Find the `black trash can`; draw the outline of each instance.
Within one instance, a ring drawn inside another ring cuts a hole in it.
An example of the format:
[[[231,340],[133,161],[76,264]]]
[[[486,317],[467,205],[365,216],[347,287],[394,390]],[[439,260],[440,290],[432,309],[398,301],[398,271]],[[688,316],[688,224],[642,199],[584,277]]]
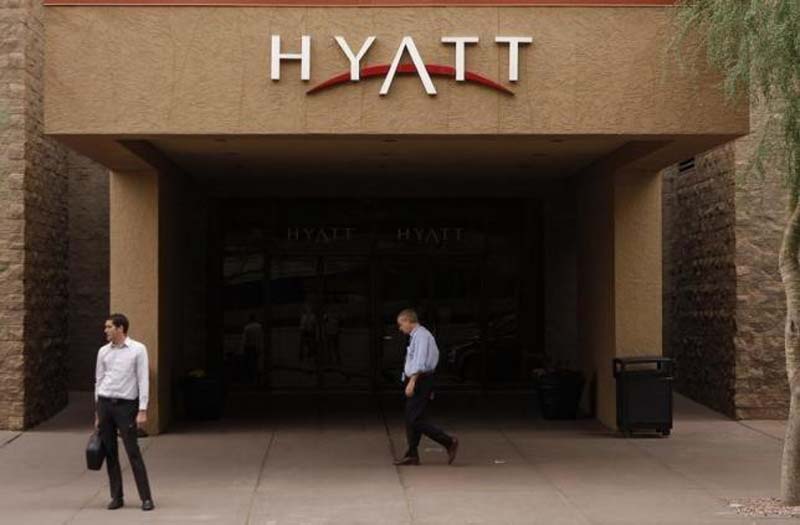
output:
[[[670,433],[673,425],[673,408],[672,389],[674,365],[672,358],[657,356],[639,356],[641,357],[613,358],[613,373],[616,380],[616,398],[617,424],[620,431],[627,437],[635,431],[645,430],[656,431],[667,437]]]

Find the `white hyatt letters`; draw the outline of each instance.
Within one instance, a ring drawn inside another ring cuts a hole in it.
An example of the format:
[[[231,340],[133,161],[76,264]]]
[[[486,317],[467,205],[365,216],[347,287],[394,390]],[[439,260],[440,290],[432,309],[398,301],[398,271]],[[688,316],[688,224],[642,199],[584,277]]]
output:
[[[350,77],[351,81],[358,81],[360,78],[360,62],[371,46],[377,37],[373,36],[369,36],[365,41],[358,53],[354,55],[350,47],[342,36],[335,36],[336,41],[350,62]]]
[[[406,36],[402,40],[400,45],[391,64],[390,68],[379,92],[380,96],[388,94],[391,83],[395,75],[404,51],[407,50],[428,95],[436,95],[436,90],[424,64],[412,37]]]
[[[379,91],[379,95],[387,95],[405,54],[410,57],[413,67],[428,95],[436,95],[437,92],[431,77],[413,38],[409,36],[403,36],[391,62]],[[281,61],[300,61],[301,69],[301,80],[306,81],[310,80],[311,55],[311,37],[307,35],[301,36],[301,48],[299,53],[281,52],[281,35],[271,35],[271,80],[280,80]],[[362,61],[375,42],[377,36],[369,36],[365,39],[358,52],[354,52],[344,37],[336,35],[334,39],[349,63],[349,77],[352,82],[360,81]],[[497,35],[495,39],[495,44],[508,46],[508,82],[518,82],[519,76],[520,46],[533,43],[532,37]],[[440,39],[442,44],[453,45],[455,53],[454,62],[455,80],[461,82],[465,81],[467,72],[466,63],[466,49],[468,45],[479,43],[479,36],[445,36]],[[403,72],[409,72],[408,66],[404,66]],[[376,74],[373,69],[371,75]]]
[[[472,43],[478,43],[479,39],[478,37],[444,37],[441,39],[442,43],[455,44],[455,66],[456,74],[455,81],[464,81],[466,68],[465,63],[465,44]]]
[[[532,37],[521,37],[497,36],[494,42],[508,44],[509,46],[509,81],[515,82],[518,81],[519,47],[520,44],[528,44],[532,43]]]
[[[310,80],[310,55],[311,37],[305,35],[301,37],[301,53],[281,53],[281,41],[279,35],[272,35],[271,40],[271,80],[280,80],[280,64],[281,60],[301,60],[301,80],[307,81]]]

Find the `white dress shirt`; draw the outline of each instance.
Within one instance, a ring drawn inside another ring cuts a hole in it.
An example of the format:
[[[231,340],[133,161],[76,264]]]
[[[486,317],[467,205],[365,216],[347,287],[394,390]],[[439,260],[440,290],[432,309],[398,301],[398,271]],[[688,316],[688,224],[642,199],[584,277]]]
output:
[[[149,368],[147,351],[145,345],[128,337],[119,345],[110,343],[102,347],[98,352],[96,368],[95,401],[99,396],[132,400],[139,399],[139,410],[146,410],[149,398]]]

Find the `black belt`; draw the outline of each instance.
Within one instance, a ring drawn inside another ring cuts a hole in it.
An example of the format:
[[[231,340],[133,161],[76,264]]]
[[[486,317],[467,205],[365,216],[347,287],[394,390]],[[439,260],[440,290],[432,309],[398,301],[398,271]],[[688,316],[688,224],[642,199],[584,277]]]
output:
[[[112,404],[127,403],[138,403],[138,399],[117,398],[111,397],[102,396],[98,396],[98,399],[104,401],[108,402]]]

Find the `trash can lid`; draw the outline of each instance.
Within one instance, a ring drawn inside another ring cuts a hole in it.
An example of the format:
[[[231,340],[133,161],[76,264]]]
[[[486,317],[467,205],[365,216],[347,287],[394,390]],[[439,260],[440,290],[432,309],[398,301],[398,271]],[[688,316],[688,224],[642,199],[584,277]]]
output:
[[[671,357],[657,356],[633,356],[629,357],[623,357],[613,358],[612,363],[613,374],[616,378],[621,374],[629,375],[635,372],[642,372],[642,375],[657,375],[662,376],[671,375],[674,365],[674,361]],[[651,365],[649,369],[641,367],[643,365]]]
[[[627,364],[650,363],[663,362],[672,362],[673,358],[669,357],[659,356],[633,356],[631,357],[618,357],[613,359],[612,361]]]

